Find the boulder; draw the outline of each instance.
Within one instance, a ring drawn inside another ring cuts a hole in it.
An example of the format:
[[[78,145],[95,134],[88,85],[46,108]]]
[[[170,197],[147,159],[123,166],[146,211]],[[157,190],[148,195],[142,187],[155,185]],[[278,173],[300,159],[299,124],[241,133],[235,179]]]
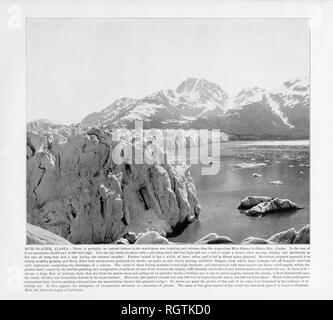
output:
[[[292,242],[295,244],[309,244],[310,242],[310,224],[306,225],[300,229],[295,237],[294,241]]]
[[[33,225],[27,222],[26,227],[26,244],[30,244],[51,245],[72,245],[72,243],[71,243],[65,239],[49,231]]]
[[[253,207],[263,202],[265,202],[269,201],[273,199],[272,197],[260,196],[248,196],[244,198],[241,198],[240,203],[238,207],[238,209],[248,209]]]
[[[123,235],[123,238],[127,240],[129,244],[131,244],[135,243],[136,239],[137,239],[137,235],[135,233],[131,232],[127,232],[127,233]]]
[[[189,171],[177,171],[168,162],[165,154],[165,163],[141,163],[133,164],[127,160],[133,145],[132,133],[128,130],[125,140],[115,138],[112,131],[101,128],[86,128],[82,126],[65,126],[45,124],[41,126],[30,124],[27,131],[27,222],[37,225],[58,235],[75,244],[113,243],[125,234],[132,232],[136,234],[147,230],[156,230],[160,233],[171,233],[177,226],[198,216],[201,210],[194,183]],[[136,239],[129,234],[126,239],[132,244]],[[114,161],[120,157],[122,162]]]
[[[127,239],[123,238],[121,238],[117,240],[116,239],[115,244],[126,245],[130,244],[130,243]]]
[[[149,231],[145,233],[141,235],[140,235],[134,244],[138,245],[139,244],[168,244],[170,243],[165,237],[161,236],[158,232],[154,231]]]
[[[309,237],[310,230],[310,226],[306,225],[297,232],[294,227],[287,230],[277,233],[266,239],[261,238],[252,236],[247,238],[240,242],[240,244],[245,245],[257,245],[262,244],[266,245],[287,244],[310,244],[310,235]],[[193,244],[230,244],[235,243],[229,238],[224,236],[220,236],[215,233],[210,233],[202,238]]]
[[[281,244],[292,244],[297,234],[295,228],[290,228],[290,229],[278,233],[270,237],[268,240],[269,241]]]
[[[276,198],[274,199],[266,202],[262,202],[251,208],[245,211],[245,214],[251,216],[262,216],[269,213],[282,211],[291,210],[302,209],[294,203],[288,199],[282,199]]]
[[[152,244],[171,244],[168,239],[162,236],[159,236],[154,239]]]

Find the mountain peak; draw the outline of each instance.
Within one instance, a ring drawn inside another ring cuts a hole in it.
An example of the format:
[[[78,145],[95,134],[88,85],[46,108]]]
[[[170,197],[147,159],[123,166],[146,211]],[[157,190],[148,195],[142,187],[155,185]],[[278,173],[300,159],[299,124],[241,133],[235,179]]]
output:
[[[209,88],[222,90],[219,85],[215,83],[202,78],[201,79],[193,77],[189,77],[180,84],[176,89],[176,93],[181,94],[188,93],[206,88],[209,89]]]
[[[189,77],[180,84],[175,90],[167,89],[157,91],[141,99],[133,99],[124,97],[115,101],[100,112],[91,113],[81,122],[88,125],[110,124],[115,127],[122,127],[133,128],[135,120],[143,120],[145,128],[219,128],[228,134],[262,136],[268,135],[277,136],[306,137],[310,129],[308,124],[310,96],[309,81],[307,77],[297,78],[286,81],[274,90],[267,90],[257,86],[244,88],[235,96],[229,98],[226,92],[217,84],[204,79]]]
[[[305,76],[301,76],[303,77],[293,78],[283,83],[284,86],[289,89],[289,88],[293,89],[298,86],[304,86],[309,87],[309,77]]]
[[[241,90],[237,95],[234,100],[235,107],[239,107],[256,102],[260,102],[265,101],[266,103],[267,98],[265,95],[266,91],[265,89],[255,86],[257,87],[248,87]]]

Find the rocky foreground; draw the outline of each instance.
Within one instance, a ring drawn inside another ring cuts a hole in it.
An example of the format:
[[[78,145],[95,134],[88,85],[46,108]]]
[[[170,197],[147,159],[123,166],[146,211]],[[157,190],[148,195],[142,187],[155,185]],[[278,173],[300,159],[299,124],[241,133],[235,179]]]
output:
[[[28,123],[27,139],[27,222],[51,232],[74,244],[113,243],[128,232],[140,233],[149,230],[155,230],[161,234],[169,234],[197,218],[201,209],[196,194],[196,188],[187,168],[170,166],[166,157],[163,164],[154,163],[133,164],[125,159],[122,164],[116,164],[111,156],[114,151],[125,157],[124,149],[134,142],[122,141],[120,137],[116,142],[111,130],[101,130],[97,128],[87,128],[80,125],[64,126],[56,125],[46,122]]]
[[[258,238],[256,237],[249,237],[243,240],[240,244],[245,245],[251,245],[264,244],[268,245],[285,244],[310,244],[310,228],[308,224],[297,231],[293,228],[278,233],[267,239]],[[130,232],[126,234],[115,242],[115,244],[130,245],[128,244],[140,245],[144,244],[148,245],[153,244],[177,244],[170,241],[159,233],[155,231],[148,231],[148,232],[137,234]],[[27,244],[66,245],[70,245],[70,242],[46,230],[27,223]],[[235,244],[230,238],[224,236],[220,236],[214,233],[211,233],[194,243],[198,245],[217,244]]]

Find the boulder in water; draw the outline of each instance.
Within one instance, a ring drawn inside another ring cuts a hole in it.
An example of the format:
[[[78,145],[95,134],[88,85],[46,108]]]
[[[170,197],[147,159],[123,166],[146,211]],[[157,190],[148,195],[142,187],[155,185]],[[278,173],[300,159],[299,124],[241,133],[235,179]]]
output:
[[[271,201],[259,203],[259,204],[245,211],[245,214],[251,216],[262,216],[269,213],[282,211],[289,210],[293,210],[300,209],[302,208],[298,206],[294,203],[288,199],[282,199],[276,198],[272,200]]]
[[[231,239],[225,236],[220,236],[215,233],[210,233],[194,243],[195,244],[230,244],[234,243]]]
[[[264,239],[255,237],[249,237],[245,239],[239,244],[275,244],[269,240]]]
[[[272,197],[260,196],[248,196],[244,198],[241,198],[240,203],[238,207],[238,209],[249,209],[263,202],[265,202],[269,201],[273,199]]]
[[[137,235],[135,233],[131,232],[127,232],[127,233],[123,235],[124,240],[125,239],[131,244],[135,243],[135,242],[137,239]]]

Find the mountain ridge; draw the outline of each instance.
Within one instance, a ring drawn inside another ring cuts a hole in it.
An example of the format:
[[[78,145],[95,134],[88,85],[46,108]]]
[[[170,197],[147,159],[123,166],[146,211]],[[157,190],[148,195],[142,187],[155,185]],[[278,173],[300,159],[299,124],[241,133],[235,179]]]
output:
[[[285,81],[279,86],[269,90],[257,86],[244,88],[238,94],[230,96],[216,83],[193,77],[189,77],[178,85],[174,90],[170,89],[159,90],[140,99],[125,97],[118,99],[100,111],[89,114],[80,123],[87,126],[103,126],[134,128],[134,120],[143,120],[144,128],[171,129],[219,129],[235,139],[262,139],[266,138],[273,139],[296,139],[309,138],[310,96],[309,78],[304,76]]]

